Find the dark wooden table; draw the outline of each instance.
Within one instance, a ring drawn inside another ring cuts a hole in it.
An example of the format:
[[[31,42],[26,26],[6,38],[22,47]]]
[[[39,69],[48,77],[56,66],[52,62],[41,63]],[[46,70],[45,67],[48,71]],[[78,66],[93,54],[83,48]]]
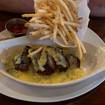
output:
[[[105,82],[102,83],[102,84],[90,92],[88,92],[88,93],[84,95],[79,97],[72,100],[69,100],[57,103],[51,103],[49,104],[48,102],[48,105],[54,105],[52,104],[57,105],[105,105]],[[90,22],[89,27],[93,30],[105,41],[105,18],[100,18],[92,17],[91,19],[90,17]],[[39,103],[33,103],[21,101],[14,99],[8,97],[1,94],[0,95],[0,105],[27,105],[31,104],[32,105],[42,105]],[[13,14],[0,12],[0,31],[4,30],[5,28],[5,24],[7,20],[15,17],[20,17],[20,15],[18,14]]]

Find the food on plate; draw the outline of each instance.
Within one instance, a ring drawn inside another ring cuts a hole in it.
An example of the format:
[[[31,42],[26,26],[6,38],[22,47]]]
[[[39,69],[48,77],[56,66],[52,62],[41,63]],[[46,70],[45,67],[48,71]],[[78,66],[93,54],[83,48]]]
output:
[[[62,71],[66,71],[69,67],[70,69],[73,68],[79,68],[80,66],[80,60],[78,58],[71,54],[67,54],[69,53],[63,51],[68,50],[66,49],[64,50],[60,48],[56,47],[48,47],[48,46],[37,48],[39,49],[34,49],[28,46],[26,46],[23,50],[22,54],[20,54],[14,57],[13,61],[15,69],[17,70],[26,71],[28,70],[30,65],[31,65],[34,70],[38,73],[40,73],[44,75],[45,73],[45,75],[49,75],[55,72],[56,72],[57,68],[60,72]]]
[[[48,39],[53,40],[55,43],[62,47],[77,47],[78,51],[78,56],[81,60],[83,57],[83,56],[86,52],[85,48],[83,44],[78,37],[77,32],[80,25],[80,21],[81,19],[78,15],[78,1],[76,0],[33,0],[35,1],[34,3],[35,9],[35,13],[29,14],[24,14],[23,17],[32,18],[26,24],[29,30],[29,34],[33,39],[36,38],[41,39],[39,40]]]
[[[22,71],[28,70],[29,68],[30,62],[31,64],[31,60],[32,59],[28,58],[28,52],[30,47],[28,46],[27,46],[23,49],[25,50],[21,53],[23,54],[20,54],[14,57],[13,62],[14,65],[16,70],[20,69]]]
[[[85,71],[80,68],[81,62],[79,58],[74,54],[76,53],[70,53],[70,49],[66,48],[64,48],[56,46],[57,47],[49,46],[37,46],[33,45],[35,46],[21,46],[21,50],[16,52],[14,49],[15,48],[16,49],[18,48],[19,50],[19,46],[16,46],[13,48],[10,48],[10,50],[14,50],[12,52],[7,59],[3,59],[5,63],[4,63],[6,67],[7,72],[11,75],[17,78],[22,80],[27,81],[38,83],[59,83],[66,82],[72,80],[78,79],[84,76],[85,75]]]
[[[28,29],[29,36],[33,39],[39,39],[39,41],[43,40],[48,39],[52,40],[55,44],[50,46],[46,45],[42,45],[38,46],[33,45],[28,45],[24,47],[22,47],[21,51],[16,51],[16,52],[11,48],[9,48],[13,51],[10,57],[5,64],[7,69],[7,72],[12,75],[22,80],[29,81],[37,83],[57,83],[66,82],[72,80],[78,79],[84,76],[86,72],[82,69],[81,68],[81,63],[84,59],[86,52],[84,45],[77,35],[78,29],[81,23],[80,22],[81,18],[78,15],[78,4],[77,0],[35,0],[34,4],[35,8],[35,13],[31,14],[24,14],[23,17],[31,18],[30,19],[25,25]],[[17,49],[21,48],[18,45]]]

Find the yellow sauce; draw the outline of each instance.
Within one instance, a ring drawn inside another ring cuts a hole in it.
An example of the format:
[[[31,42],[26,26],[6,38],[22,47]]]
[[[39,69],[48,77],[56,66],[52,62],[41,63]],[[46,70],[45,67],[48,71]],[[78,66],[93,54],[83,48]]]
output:
[[[30,82],[41,83],[46,83],[44,84],[49,83],[47,84],[52,83],[50,84],[55,83],[61,83],[69,81],[78,79],[82,77],[86,74],[85,71],[78,68],[79,69],[68,70],[65,72],[59,72],[61,73],[57,72],[49,76],[45,76],[37,74],[38,73],[33,73],[32,71],[24,72],[13,70],[8,70],[8,73],[13,76],[21,80]]]

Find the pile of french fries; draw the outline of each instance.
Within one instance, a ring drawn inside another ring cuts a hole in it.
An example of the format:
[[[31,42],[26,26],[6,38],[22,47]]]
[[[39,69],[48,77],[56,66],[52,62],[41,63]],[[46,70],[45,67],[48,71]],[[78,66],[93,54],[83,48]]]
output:
[[[35,13],[31,14],[24,14],[21,16],[25,17],[30,18],[29,22],[25,24],[30,30],[29,35],[33,38],[37,38],[41,40],[48,39],[53,40],[54,42],[62,47],[77,47],[78,51],[79,58],[82,59],[84,54],[86,53],[86,52],[85,48],[83,44],[78,37],[77,32],[80,25],[80,21],[81,19],[78,15],[78,7],[77,0],[36,0],[34,1]]]

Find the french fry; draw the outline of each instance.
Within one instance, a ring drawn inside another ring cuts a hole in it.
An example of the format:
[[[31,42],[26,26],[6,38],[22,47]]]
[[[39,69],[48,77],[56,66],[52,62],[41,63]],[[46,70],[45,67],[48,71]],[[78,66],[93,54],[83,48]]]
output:
[[[35,13],[31,14],[27,14],[21,15],[24,17],[31,18],[27,24],[25,25],[28,27],[32,29],[30,33],[32,38],[34,39],[35,38],[42,40],[46,39],[50,39],[54,41],[54,42],[62,47],[74,47],[74,45],[73,45],[74,43],[76,47],[77,45],[78,55],[81,60],[86,52],[86,50],[83,44],[78,37],[77,32],[79,25],[80,27],[80,22],[81,18],[79,17],[78,16],[78,9],[77,0],[34,0]]]

